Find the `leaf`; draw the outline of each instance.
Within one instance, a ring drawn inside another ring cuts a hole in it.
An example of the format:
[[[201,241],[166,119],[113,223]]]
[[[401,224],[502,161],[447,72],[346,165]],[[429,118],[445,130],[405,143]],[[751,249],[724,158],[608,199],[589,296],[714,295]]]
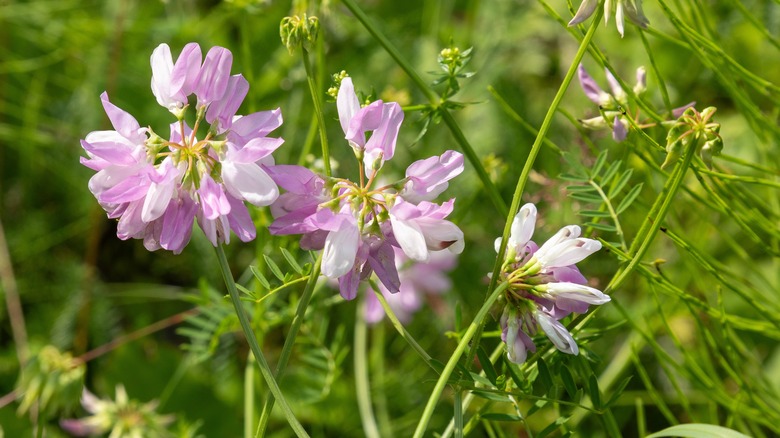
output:
[[[620,193],[625,186],[628,182],[633,173],[633,169],[629,169],[623,174],[618,181],[614,186],[609,189],[608,196],[609,198],[613,198],[616,194]]]
[[[600,153],[595,162],[593,168],[592,166],[591,174],[594,179],[597,175],[598,175],[606,161],[608,153],[606,150],[605,150]]]
[[[608,401],[605,403],[604,407],[608,407],[618,400],[618,399],[622,394],[628,384],[631,380],[633,376],[629,376],[621,381],[614,390]]]
[[[496,385],[497,378],[497,374],[491,361],[488,355],[481,345],[477,350],[477,355],[481,366],[485,373],[487,377],[493,385]]]
[[[489,400],[503,403],[507,403],[511,402],[510,398],[504,394],[500,394],[487,391],[475,390],[470,391],[476,396],[482,398]]]
[[[583,184],[588,182],[589,178],[577,175],[563,173],[558,175],[558,178],[562,180],[573,182],[583,183]]]
[[[548,367],[545,361],[541,358],[537,361],[538,367],[539,377],[543,386],[545,390],[550,390],[553,386],[553,380]]]
[[[545,437],[557,429],[569,419],[569,417],[559,417],[554,421],[547,426],[541,431],[536,435],[536,438],[543,438]]]
[[[619,215],[630,206],[639,194],[642,188],[643,184],[639,183],[639,184],[635,185],[623,199],[619,204],[615,212]]]
[[[591,192],[596,193],[597,189],[590,185],[572,185],[566,187],[566,190],[570,192]]]
[[[266,290],[270,290],[271,288],[270,284],[266,277],[254,266],[250,266],[251,271],[259,282]]]
[[[570,371],[566,366],[562,366],[561,369],[560,374],[564,387],[571,398],[574,399],[577,392],[577,388],[574,381],[573,377]]]
[[[288,263],[298,275],[303,275],[303,269],[290,252],[284,248],[279,248],[282,254]]]
[[[605,218],[610,217],[610,213],[608,211],[590,210],[581,210],[579,213],[580,215],[588,217],[594,217]]]
[[[241,285],[237,283],[236,282],[236,287],[239,291],[255,300],[259,299],[258,298],[254,292]]]
[[[601,409],[601,398],[600,391],[598,385],[598,380],[594,373],[590,375],[588,383],[590,396],[594,409]]]
[[[276,278],[280,281],[284,282],[284,275],[276,263],[270,258],[266,255],[264,254],[263,256],[269,268]]]
[[[480,415],[481,419],[492,421],[523,421],[523,418],[519,416],[514,414],[496,413],[487,413]]]
[[[597,195],[593,195],[585,193],[571,193],[568,195],[572,198],[588,203],[599,204],[602,202],[602,198]]]
[[[622,162],[619,160],[610,165],[605,173],[601,179],[601,186],[607,186],[612,180],[620,169]]]
[[[749,438],[748,436],[728,428],[715,425],[696,423],[690,423],[673,426],[647,436],[646,438],[672,437],[695,438]]]
[[[588,223],[587,226],[591,227],[598,230],[609,232],[616,232],[616,228],[613,225],[601,223]]]

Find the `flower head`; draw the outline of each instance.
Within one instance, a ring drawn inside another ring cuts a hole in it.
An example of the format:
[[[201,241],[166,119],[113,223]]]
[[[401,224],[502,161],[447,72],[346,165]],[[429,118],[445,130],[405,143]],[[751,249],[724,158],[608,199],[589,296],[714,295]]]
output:
[[[283,139],[266,137],[282,124],[280,109],[241,116],[236,113],[248,91],[248,82],[240,75],[230,75],[233,55],[225,48],[213,47],[202,62],[200,46],[192,43],[186,45],[174,64],[169,46],[162,44],[151,55],[152,77],[151,88],[159,104],[176,116],[167,139],[140,125],[134,117],[110,102],[105,92],[100,97],[114,130],[90,132],[81,143],[89,158],[81,158],[82,164],[96,171],[89,183],[90,189],[111,218],[118,219],[117,235],[122,239],[141,238],[149,251],[163,248],[179,254],[190,240],[193,222],[197,221],[212,244],[229,243],[231,229],[243,242],[254,239],[256,232],[245,201],[257,206],[269,205],[279,196],[278,188],[268,173],[274,164],[271,153],[283,143]],[[195,121],[191,127],[185,121],[189,107],[189,96],[195,94]],[[209,128],[198,133],[203,124]]]
[[[320,175],[299,166],[278,166],[282,171],[269,173],[286,192],[270,207],[275,219],[269,228],[272,234],[302,234],[301,248],[323,251],[322,272],[325,276],[338,280],[341,294],[347,299],[355,298],[360,281],[375,273],[382,284],[392,293],[399,292],[401,284],[395,262],[395,250],[399,249],[413,261],[427,262],[433,252],[446,250],[459,254],[463,249],[463,232],[446,218],[453,210],[454,199],[442,204],[430,202],[446,188],[448,180],[463,171],[462,155],[453,151],[413,163],[406,171],[407,177],[397,182],[376,187],[377,176],[386,161],[393,157],[403,114],[398,103],[375,101],[361,107],[350,78],[344,77],[337,95],[339,119],[347,141],[355,153],[360,169],[359,182]]]
[[[501,273],[502,279],[510,284],[505,295],[506,303],[501,321],[502,338],[506,344],[509,359],[516,363],[524,362],[528,350],[535,351],[535,346],[531,337],[536,334],[538,326],[561,352],[577,355],[579,351],[577,343],[559,320],[573,312],[586,313],[590,305],[600,305],[610,301],[610,297],[596,289],[585,285],[587,282],[575,265],[602,247],[599,241],[580,237],[580,228],[575,225],[566,226],[539,247],[531,238],[534,231],[537,212],[535,206],[529,203],[522,207],[513,220],[506,254]],[[496,242],[497,248],[500,243],[500,237]]]
[[[649,21],[645,16],[642,9],[642,0],[606,0],[604,4],[604,14],[605,24],[608,23],[610,15],[614,13],[616,24],[618,31],[622,38],[624,35],[624,17],[627,16],[635,24],[643,28],[647,27]],[[599,2],[598,0],[583,0],[575,15],[567,25],[573,26],[583,22],[589,18],[595,11]]]
[[[69,433],[75,436],[94,436],[109,433],[109,437],[118,437],[139,438],[152,436],[159,437],[170,437],[174,435],[167,431],[167,427],[175,418],[170,415],[160,415],[155,412],[157,405],[156,400],[145,404],[129,398],[124,387],[120,384],[116,388],[116,395],[115,400],[108,400],[100,399],[86,389],[82,392],[81,404],[90,415],[81,419],[64,419],[60,421],[60,426]]]

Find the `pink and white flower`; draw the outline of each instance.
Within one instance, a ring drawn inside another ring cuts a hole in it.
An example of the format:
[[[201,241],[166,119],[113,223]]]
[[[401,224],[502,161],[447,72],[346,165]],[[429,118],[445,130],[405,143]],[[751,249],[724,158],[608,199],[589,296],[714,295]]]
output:
[[[520,209],[513,220],[501,276],[509,285],[506,295],[506,304],[501,321],[502,337],[507,346],[508,359],[516,363],[524,362],[528,350],[536,351],[532,338],[540,327],[556,348],[565,353],[577,355],[579,349],[574,339],[560,320],[573,312],[586,313],[590,305],[600,305],[611,301],[609,296],[594,288],[587,286],[587,282],[575,265],[601,248],[601,243],[595,240],[580,237],[580,227],[573,225],[564,227],[540,247],[530,240],[534,231],[537,208],[529,202]],[[500,242],[500,237],[496,242],[497,249]]]
[[[323,251],[322,272],[325,276],[338,280],[341,294],[346,299],[354,298],[361,280],[374,273],[388,291],[397,293],[401,286],[394,253],[397,248],[414,261],[428,261],[431,253],[447,249],[456,254],[463,250],[463,233],[456,225],[445,219],[453,211],[454,199],[440,205],[429,201],[446,189],[447,181],[463,171],[462,155],[453,151],[412,164],[406,173],[407,177],[393,184],[375,187],[375,177],[385,161],[393,157],[403,113],[397,103],[373,102],[361,108],[350,78],[344,78],[337,99],[340,122],[346,138],[358,158],[361,170],[368,178],[361,176],[358,184],[347,179],[322,176],[297,166],[278,166],[281,171],[271,171],[270,175],[287,193],[281,195],[270,208],[275,219],[269,228],[272,234],[302,234],[301,248]]]
[[[82,164],[96,171],[89,184],[90,189],[111,218],[118,218],[117,236],[122,239],[139,238],[150,251],[163,248],[179,254],[189,241],[195,219],[213,246],[229,242],[231,229],[243,242],[254,239],[256,232],[249,212],[243,201],[259,206],[271,205],[279,195],[277,185],[269,175],[275,165],[271,154],[283,143],[283,139],[266,137],[282,124],[280,110],[259,112],[243,116],[236,113],[248,91],[248,82],[240,75],[230,75],[233,55],[225,48],[213,47],[202,64],[201,48],[193,42],[185,46],[175,64],[168,46],[162,43],[151,56],[152,76],[151,88],[159,104],[177,116],[167,140],[140,125],[133,116],[110,103],[105,92],[100,98],[115,130],[90,132],[81,143],[89,158],[81,158]],[[195,120],[192,128],[184,121],[192,94],[196,96]],[[198,128],[205,123],[211,124],[198,140]]]

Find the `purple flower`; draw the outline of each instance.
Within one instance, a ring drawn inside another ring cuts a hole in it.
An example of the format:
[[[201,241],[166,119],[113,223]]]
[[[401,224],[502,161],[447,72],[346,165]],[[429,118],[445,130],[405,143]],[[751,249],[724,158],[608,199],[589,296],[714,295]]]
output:
[[[610,301],[610,297],[596,289],[585,285],[587,281],[574,265],[601,248],[601,242],[580,237],[580,227],[573,225],[564,227],[539,247],[531,239],[535,227],[536,207],[529,203],[522,207],[513,220],[506,254],[501,275],[503,280],[509,283],[504,314],[501,321],[502,337],[506,344],[509,359],[516,363],[521,363],[526,359],[527,350],[536,351],[531,338],[539,327],[561,352],[577,355],[579,351],[575,341],[559,320],[573,312],[586,313],[590,305],[600,305]],[[500,244],[500,238],[495,244]]]
[[[400,292],[401,284],[395,261],[395,251],[399,249],[414,261],[428,261],[431,253],[446,249],[456,254],[463,250],[463,232],[446,218],[453,210],[454,199],[440,205],[429,201],[446,189],[447,181],[463,171],[462,156],[452,151],[412,164],[407,171],[407,177],[392,184],[375,187],[377,173],[385,161],[392,158],[403,114],[398,103],[373,102],[361,108],[350,78],[345,78],[338,93],[337,102],[341,126],[368,179],[361,176],[358,184],[347,179],[322,176],[299,166],[277,166],[278,170],[270,170],[269,174],[277,184],[286,190],[270,207],[275,221],[268,228],[273,235],[301,234],[301,247],[310,250],[323,250],[322,274],[338,281],[341,295],[346,299],[355,298],[360,282],[374,273],[385,288],[392,293]]]
[[[106,93],[100,97],[115,130],[90,132],[81,143],[89,158],[81,158],[81,163],[97,172],[90,180],[89,188],[111,218],[118,218],[117,235],[122,239],[139,238],[150,251],[163,248],[179,254],[190,240],[193,224],[196,220],[212,244],[229,243],[231,230],[243,241],[253,240],[256,234],[252,219],[243,201],[259,206],[271,205],[280,195],[276,184],[269,174],[275,166],[271,154],[283,143],[283,139],[266,137],[282,124],[282,118],[279,109],[241,116],[236,113],[248,91],[248,84],[241,75],[229,76],[233,57],[229,50],[219,47],[211,48],[202,66],[200,46],[192,42],[185,47],[174,65],[169,47],[162,43],[152,54],[152,90],[159,103],[171,111],[178,120],[172,124],[168,141],[148,129],[141,127],[134,117],[109,102]],[[190,94],[198,98],[194,126],[196,131],[203,121],[212,124],[201,139],[184,120]]]
[[[399,130],[404,117],[403,112],[399,104],[394,102],[384,103],[380,100],[361,108],[350,77],[346,77],[342,81],[337,97],[337,106],[340,122],[346,138],[358,158],[363,160],[366,176],[373,170],[378,170],[385,161],[389,160],[393,157]],[[371,136],[365,141],[366,135],[371,130]]]

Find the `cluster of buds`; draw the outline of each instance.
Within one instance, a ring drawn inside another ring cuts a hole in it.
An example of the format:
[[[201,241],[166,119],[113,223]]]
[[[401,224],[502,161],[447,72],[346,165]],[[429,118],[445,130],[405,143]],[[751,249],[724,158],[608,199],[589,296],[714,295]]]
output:
[[[668,154],[661,168],[665,168],[677,161],[685,149],[694,143],[698,150],[702,160],[708,168],[712,169],[712,157],[721,154],[723,143],[720,133],[720,124],[710,121],[716,111],[716,107],[708,107],[700,112],[691,106],[683,113],[668,132],[666,150]]]
[[[626,139],[630,124],[628,120],[630,112],[628,106],[628,96],[621,86],[618,80],[605,68],[606,77],[609,84],[611,93],[605,92],[588,73],[581,64],[578,69],[578,78],[585,95],[594,103],[598,105],[600,116],[579,121],[587,129],[597,130],[611,128],[613,140],[620,143]],[[636,71],[636,83],[633,88],[634,95],[639,96],[646,91],[646,69],[640,66]],[[693,106],[696,102],[692,102],[684,106],[672,110],[672,117],[677,118],[687,109]],[[638,119],[634,122],[642,129],[653,125],[640,125]]]
[[[469,78],[476,73],[464,71],[472,56],[472,48],[461,51],[458,47],[451,46],[441,50],[437,60],[440,67],[444,73],[437,74],[438,78],[434,80],[433,85],[446,84],[446,88],[443,93],[442,97],[446,99],[457,93],[460,89],[459,80]]]
[[[302,47],[307,50],[311,50],[316,42],[319,33],[320,25],[317,17],[309,17],[304,13],[302,17],[296,15],[291,17],[284,17],[280,24],[280,35],[282,43],[292,55],[297,48]]]
[[[35,405],[37,410],[45,417],[58,412],[70,410],[77,400],[83,384],[85,369],[83,362],[66,352],[60,352],[55,346],[47,345],[36,355],[28,361],[22,371],[16,391],[22,397],[17,413],[22,414],[27,412]]]
[[[80,419],[64,419],[60,421],[60,426],[72,436],[92,436],[108,434],[109,437],[141,438],[146,437],[171,437],[175,436],[166,429],[174,420],[173,415],[161,415],[155,412],[158,403],[154,401],[147,403],[141,403],[128,397],[126,390],[122,385],[117,385],[115,400],[106,400],[100,399],[86,389],[83,390],[81,401],[82,407],[91,415]]]
[[[512,362],[520,364],[526,360],[528,350],[537,351],[532,338],[540,327],[556,348],[565,353],[577,355],[580,351],[572,336],[559,320],[573,313],[586,313],[590,305],[599,305],[610,301],[610,297],[587,285],[587,281],[575,265],[602,247],[599,241],[580,237],[580,227],[572,225],[563,228],[540,247],[531,240],[535,227],[537,211],[535,206],[529,203],[522,207],[513,220],[505,257],[500,274],[503,281],[509,284],[504,297],[504,309],[500,322],[502,329],[502,339],[506,344],[508,357]],[[497,252],[501,238],[495,241]]]
[[[610,15],[614,13],[617,28],[621,36],[624,37],[624,16],[627,16],[633,23],[642,28],[646,28],[649,23],[649,21],[644,14],[642,7],[642,0],[606,0],[604,3],[604,16],[605,24],[608,23]],[[583,0],[575,15],[567,26],[573,26],[583,22],[589,18],[595,11],[599,4],[600,0]]]
[[[230,51],[221,47],[211,48],[203,61],[200,47],[194,42],[185,46],[174,65],[169,47],[165,44],[158,45],[151,57],[152,77],[151,88],[159,104],[169,110],[176,118],[166,139],[147,128],[142,128],[133,116],[109,102],[107,94],[103,93],[100,99],[115,130],[90,132],[81,143],[88,156],[81,163],[97,172],[88,183],[90,189],[111,218],[118,218],[117,236],[122,239],[139,238],[150,251],[162,248],[179,254],[189,241],[195,218],[213,245],[229,242],[231,229],[243,241],[253,240],[257,232],[244,201],[259,206],[270,205],[278,196],[278,188],[267,172],[274,164],[272,153],[283,143],[283,139],[266,137],[283,123],[280,110],[258,112],[243,116],[235,114],[250,88],[243,75],[230,75],[233,57]],[[194,124],[190,127],[185,121],[190,106],[189,95],[196,96]],[[201,138],[197,132],[207,126]]]
[[[462,230],[445,218],[453,211],[454,198],[440,205],[430,202],[447,188],[449,181],[463,171],[463,155],[453,151],[415,162],[407,168],[406,177],[399,181],[376,187],[377,177],[385,162],[393,158],[403,113],[398,103],[379,100],[361,107],[350,77],[344,77],[336,97],[339,120],[347,140],[357,158],[360,171],[359,181],[320,175],[300,166],[277,166],[273,173],[274,179],[287,191],[270,208],[275,219],[268,229],[273,235],[302,234],[300,247],[311,250],[323,250],[322,273],[329,278],[338,279],[340,292],[345,299],[355,298],[360,281],[375,273],[383,285],[393,294],[399,291],[400,281],[395,261],[395,248],[399,248],[410,260],[428,262],[431,252],[445,250],[460,253],[464,246]]]

